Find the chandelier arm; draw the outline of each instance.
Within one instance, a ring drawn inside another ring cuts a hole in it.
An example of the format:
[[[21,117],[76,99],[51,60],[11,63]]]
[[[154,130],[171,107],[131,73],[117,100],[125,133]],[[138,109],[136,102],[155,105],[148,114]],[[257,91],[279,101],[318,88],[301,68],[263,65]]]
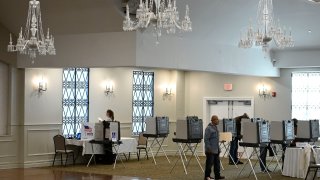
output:
[[[177,23],[179,22],[176,22],[175,18],[173,21],[176,27],[181,30],[183,28]]]
[[[40,3],[37,7],[38,17],[39,20],[38,25],[38,32],[39,32],[41,37],[41,41],[44,41],[45,39],[43,30],[42,25],[41,12],[40,7]]]
[[[25,27],[24,34],[25,39],[29,39],[29,30],[31,29],[27,28],[31,26],[30,25],[32,14],[32,8],[33,10],[32,5],[30,1],[29,6],[26,25]]]

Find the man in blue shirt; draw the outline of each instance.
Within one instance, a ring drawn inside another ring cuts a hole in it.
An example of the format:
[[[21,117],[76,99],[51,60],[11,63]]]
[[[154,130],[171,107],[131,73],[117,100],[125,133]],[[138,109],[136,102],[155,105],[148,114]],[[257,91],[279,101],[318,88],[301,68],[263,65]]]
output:
[[[206,161],[205,176],[205,180],[218,179],[224,179],[225,177],[220,175],[220,160],[219,155],[220,151],[219,144],[219,132],[217,126],[219,122],[218,116],[214,115],[211,118],[211,124],[210,122],[205,130],[204,140],[205,146]],[[214,172],[215,178],[210,177],[211,171],[212,166],[214,166]]]

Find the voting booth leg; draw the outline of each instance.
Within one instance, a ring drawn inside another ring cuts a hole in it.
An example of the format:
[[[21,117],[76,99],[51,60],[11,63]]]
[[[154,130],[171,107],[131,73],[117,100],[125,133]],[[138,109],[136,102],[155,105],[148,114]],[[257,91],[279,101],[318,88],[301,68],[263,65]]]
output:
[[[186,144],[183,148],[182,145],[179,143],[177,143],[178,149],[179,155],[181,159],[181,163],[182,162],[185,174],[187,175],[187,172],[186,167],[184,161],[187,161],[184,151],[184,149],[186,146]],[[170,172],[171,174],[176,165],[179,159],[177,159],[175,163]],[[184,158],[185,156],[185,160]]]
[[[275,171],[278,166],[280,167],[281,175],[282,173],[282,169],[280,163],[280,162],[277,155],[279,154],[274,150],[274,149],[272,145],[270,146],[272,151],[274,155],[272,159],[270,161],[267,167],[268,169],[269,167],[271,164],[271,163],[275,157],[277,163],[276,166],[275,166],[273,171]]]
[[[148,152],[150,151],[154,161],[155,165],[157,165],[155,158],[160,150],[163,152],[169,163],[170,163],[170,161],[167,155],[162,146],[163,143],[165,139],[164,137],[160,142],[158,139],[159,138],[154,138],[150,146],[149,147]],[[155,155],[152,149],[157,143],[159,146],[156,152],[156,153]]]
[[[244,152],[247,158],[247,161],[246,162],[238,174],[237,177],[238,178],[241,174],[248,163],[250,164],[251,169],[250,173],[253,171],[254,176],[256,180],[257,180],[257,177],[251,162],[251,160],[250,160],[254,153],[253,151],[250,155],[250,157],[248,154],[246,149],[248,148],[244,147],[242,148],[244,148]]]
[[[92,159],[94,159],[94,163],[96,164],[95,155],[94,150],[93,143],[91,143],[92,150],[92,154],[88,162],[87,166],[88,168],[90,164]]]
[[[193,143],[185,143],[184,147],[183,145],[182,147],[182,143],[177,142],[178,150],[176,153],[176,155],[179,151],[179,155],[184,168],[185,173],[187,176],[187,168],[189,165],[192,158],[192,157],[196,157],[195,158],[202,171],[203,173],[204,171],[201,165],[199,156],[198,155],[196,151],[196,149],[198,145],[198,143],[197,143],[194,145],[191,144]],[[186,153],[190,150],[191,152],[191,156],[188,160],[186,157]],[[170,172],[171,174],[176,165],[179,160],[179,158],[178,158],[175,163]],[[185,148],[187,147],[187,149],[185,152]]]
[[[118,156],[121,162],[125,169],[125,166],[122,159],[119,155],[118,153],[120,145],[116,144],[114,144],[112,145],[114,150],[116,154],[116,156],[113,167],[114,170],[117,162]]]
[[[188,150],[192,151],[191,152],[191,155],[188,161],[186,162],[188,162],[186,166],[187,167],[188,167],[193,156],[194,156],[196,160],[202,171],[203,173],[204,171],[199,160],[200,160],[196,152],[196,149],[198,144],[197,143],[194,147],[190,144],[192,143],[188,143]]]
[[[160,149],[161,149],[161,150],[164,154],[169,163],[171,163],[167,155],[162,146],[163,143],[165,139],[164,137],[161,142],[161,144],[158,139],[156,139],[157,143],[159,146],[158,151],[157,149],[156,155],[156,157],[158,153]]]
[[[183,149],[183,152],[187,151],[186,150],[187,144],[185,144],[182,149]],[[187,160],[187,158],[185,154],[187,153],[183,153],[185,160],[186,162]],[[175,156],[174,154],[174,158],[179,152],[180,151],[176,151]],[[182,148],[182,145],[181,146]],[[188,149],[187,150],[188,152]]]
[[[154,143],[156,139],[153,139],[153,140],[150,146],[149,147],[148,153],[149,152],[151,152],[152,157],[155,164],[156,166],[156,161],[154,156],[152,148],[154,145]]]
[[[228,155],[232,161],[232,163],[236,166],[234,167],[238,168],[237,163],[237,161],[236,163],[230,153],[230,141],[226,146],[224,142],[222,142],[223,148],[224,146],[225,151],[222,157],[225,157],[226,153],[228,158]],[[221,160],[220,161],[221,163]]]

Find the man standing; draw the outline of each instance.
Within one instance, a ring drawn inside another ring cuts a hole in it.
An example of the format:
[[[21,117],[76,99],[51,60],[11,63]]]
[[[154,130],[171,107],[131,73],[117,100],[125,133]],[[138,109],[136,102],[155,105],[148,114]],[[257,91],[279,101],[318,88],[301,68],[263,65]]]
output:
[[[205,130],[204,140],[205,146],[206,161],[205,176],[205,180],[218,179],[224,179],[225,177],[220,175],[220,160],[219,155],[220,151],[219,144],[219,132],[217,126],[219,122],[218,116],[214,115],[211,118],[211,124],[210,122]],[[214,166],[214,172],[215,178],[210,177],[211,171],[212,166]]]
[[[241,116],[239,116],[235,118],[236,124],[236,129],[237,133],[236,138],[235,136],[231,142],[229,154],[230,154],[229,159],[229,163],[230,165],[239,164],[243,164],[238,158],[238,141],[242,139],[241,130],[241,122],[242,118],[246,118],[249,119],[249,116],[245,113]],[[233,159],[233,161],[231,160]],[[232,159],[231,158],[232,156]]]

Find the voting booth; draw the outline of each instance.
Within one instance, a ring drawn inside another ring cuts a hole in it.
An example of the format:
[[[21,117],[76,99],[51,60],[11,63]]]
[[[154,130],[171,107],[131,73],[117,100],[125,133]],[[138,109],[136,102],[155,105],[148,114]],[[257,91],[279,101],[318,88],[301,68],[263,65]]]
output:
[[[185,119],[187,120],[177,120],[176,131],[176,139],[183,139],[188,140],[199,139],[203,139],[203,123],[202,119],[198,119],[198,117],[196,116],[189,116]]]
[[[222,119],[217,126],[220,133],[223,132],[230,132],[234,138],[237,134],[236,123],[235,119],[224,119],[226,118]]]
[[[297,134],[296,141],[304,142],[317,141],[317,140],[319,136],[319,120],[308,120],[306,121],[302,120],[298,120],[297,125]]]
[[[146,131],[144,132],[145,134],[158,135],[165,135],[169,134],[169,118],[167,117],[147,117],[146,122]]]
[[[283,143],[288,144],[293,140],[295,139],[294,130],[294,122],[291,120],[284,120],[282,121],[272,121],[270,124],[270,136],[271,142],[276,143]]]
[[[265,120],[260,120],[262,121],[249,122],[245,122],[242,124],[242,128],[244,133],[243,135],[243,139],[242,139],[244,143],[255,144],[266,144],[270,142],[270,127],[269,122]]]
[[[103,134],[104,140],[107,140],[115,142],[116,141],[120,141],[121,137],[120,130],[120,122],[116,121],[103,121]]]

